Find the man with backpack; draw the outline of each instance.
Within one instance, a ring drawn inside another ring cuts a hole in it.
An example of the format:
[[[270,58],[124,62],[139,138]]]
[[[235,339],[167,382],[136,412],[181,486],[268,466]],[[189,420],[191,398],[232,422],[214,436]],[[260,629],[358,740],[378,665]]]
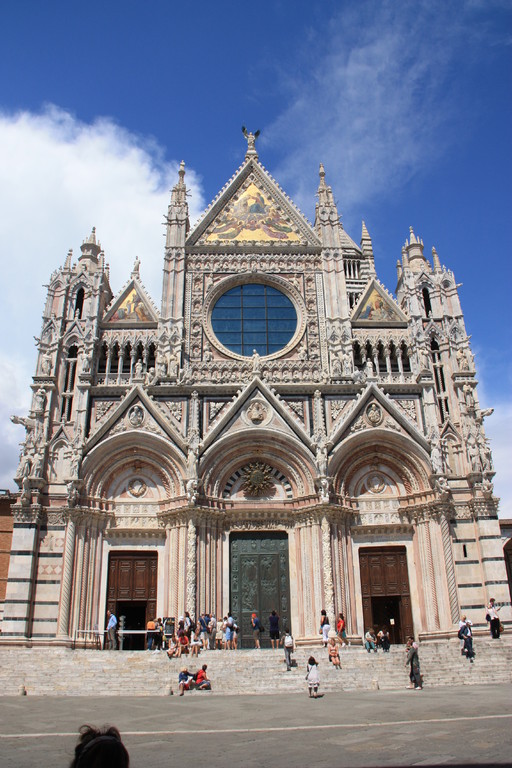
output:
[[[292,664],[292,660],[291,655],[294,649],[294,640],[289,628],[287,627],[283,636],[280,642],[284,646],[285,660],[287,667],[287,671],[291,671]]]

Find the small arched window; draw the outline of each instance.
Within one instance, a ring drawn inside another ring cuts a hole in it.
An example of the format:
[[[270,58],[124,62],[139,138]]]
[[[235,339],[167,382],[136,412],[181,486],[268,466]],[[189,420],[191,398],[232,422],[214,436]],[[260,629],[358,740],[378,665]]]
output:
[[[432,307],[431,303],[429,290],[427,288],[423,288],[422,293],[425,315],[428,318],[432,313]]]
[[[80,288],[77,292],[75,302],[74,316],[79,319],[83,318],[82,317],[83,308],[85,293],[83,288]]]

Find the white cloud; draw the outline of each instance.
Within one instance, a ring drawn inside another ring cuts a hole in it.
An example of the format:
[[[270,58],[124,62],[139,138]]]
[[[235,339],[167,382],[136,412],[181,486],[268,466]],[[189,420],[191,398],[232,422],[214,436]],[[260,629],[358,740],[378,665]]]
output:
[[[110,267],[112,287],[115,293],[129,277],[136,255],[141,259],[141,277],[157,306],[160,302],[164,243],[164,220],[170,196],[169,190],[177,181],[178,161],[165,161],[163,151],[153,140],[136,136],[105,118],[87,125],[61,109],[49,107],[42,113],[0,114],[0,256],[4,286],[0,312],[0,326],[3,330],[0,358],[0,425],[5,443],[0,452],[0,485],[13,488],[11,478],[17,462],[17,443],[24,438],[23,429],[10,423],[10,413],[25,414],[28,406],[29,385],[36,359],[33,336],[39,333],[45,296],[43,287],[53,270],[64,263],[68,248],[73,247],[76,259],[82,241],[95,225]],[[186,181],[190,191],[191,220],[196,219],[203,206],[200,180],[193,171],[187,171]]]
[[[263,143],[286,145],[285,160],[275,169],[275,174],[300,205],[308,210],[312,189],[304,189],[304,179],[315,179],[319,159],[324,163],[328,177],[344,195],[340,205],[345,215],[362,202],[368,203],[402,187],[419,171],[428,167],[457,140],[456,126],[461,125],[470,96],[470,73],[475,50],[482,48],[473,44],[477,36],[487,33],[473,21],[479,9],[464,9],[459,5],[436,1],[407,3],[394,1],[348,3],[334,16],[326,32],[309,41],[302,54],[302,69],[291,78],[285,73],[280,73],[284,98],[289,105],[262,137]],[[472,130],[466,116],[463,130]]]
[[[485,424],[486,434],[490,441],[496,473],[494,480],[494,494],[500,498],[499,517],[512,519],[512,463],[511,459],[512,451],[512,403],[504,401],[494,403],[494,413],[487,419]]]

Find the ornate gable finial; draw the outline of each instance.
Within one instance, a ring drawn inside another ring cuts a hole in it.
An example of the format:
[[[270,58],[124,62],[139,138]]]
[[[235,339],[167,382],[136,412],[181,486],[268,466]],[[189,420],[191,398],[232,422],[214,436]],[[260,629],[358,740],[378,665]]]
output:
[[[140,276],[140,261],[138,257],[136,257],[131,275],[132,277],[136,277],[139,278]]]
[[[245,126],[242,126],[242,131],[247,141],[248,145],[247,151],[245,157],[246,160],[253,158],[258,159],[258,154],[256,150],[255,143],[256,140],[260,134],[260,130],[258,130],[254,133],[248,131]]]
[[[326,185],[325,180],[325,171],[323,163],[320,163],[319,168],[319,176],[320,178],[319,187],[324,188],[325,188]]]

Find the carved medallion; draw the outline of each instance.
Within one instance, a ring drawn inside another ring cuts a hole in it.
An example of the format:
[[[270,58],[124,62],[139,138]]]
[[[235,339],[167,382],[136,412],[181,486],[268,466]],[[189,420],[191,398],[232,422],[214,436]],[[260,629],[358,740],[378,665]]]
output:
[[[128,486],[128,491],[130,495],[136,498],[139,498],[143,496],[147,493],[147,486],[143,479],[138,478],[134,478],[129,481]]]
[[[372,426],[376,426],[380,425],[383,419],[382,408],[381,410],[380,406],[373,402],[366,409],[365,414],[368,421]]]
[[[253,424],[258,425],[262,423],[266,418],[268,414],[268,407],[263,403],[256,400],[251,403],[246,412],[248,417]]]
[[[374,494],[382,493],[386,486],[384,478],[380,474],[376,473],[371,475],[366,481],[366,487],[368,491]]]
[[[145,413],[143,408],[139,405],[135,405],[128,411],[128,417],[129,421],[132,426],[137,428],[141,426],[144,422],[145,418]]]

